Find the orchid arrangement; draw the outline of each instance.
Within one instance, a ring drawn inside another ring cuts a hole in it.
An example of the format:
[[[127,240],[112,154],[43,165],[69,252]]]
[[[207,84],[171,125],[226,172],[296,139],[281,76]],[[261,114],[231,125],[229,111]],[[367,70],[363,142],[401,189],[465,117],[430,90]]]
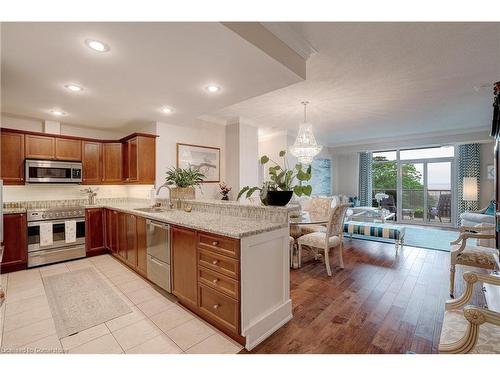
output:
[[[229,200],[229,193],[232,189],[233,188],[229,186],[224,182],[223,182],[219,184],[219,194],[223,197],[220,199],[225,200]]]

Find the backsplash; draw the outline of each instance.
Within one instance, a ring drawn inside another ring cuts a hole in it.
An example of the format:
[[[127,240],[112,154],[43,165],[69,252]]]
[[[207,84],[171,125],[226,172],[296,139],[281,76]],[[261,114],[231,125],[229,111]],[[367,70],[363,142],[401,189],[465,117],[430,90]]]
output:
[[[131,198],[148,199],[150,191],[153,185],[96,185],[50,184],[29,184],[21,186],[9,186],[7,185],[3,187],[3,203],[30,201],[74,200],[82,200],[86,201],[87,195],[80,190],[90,187],[94,189],[98,188],[96,199],[109,198]]]

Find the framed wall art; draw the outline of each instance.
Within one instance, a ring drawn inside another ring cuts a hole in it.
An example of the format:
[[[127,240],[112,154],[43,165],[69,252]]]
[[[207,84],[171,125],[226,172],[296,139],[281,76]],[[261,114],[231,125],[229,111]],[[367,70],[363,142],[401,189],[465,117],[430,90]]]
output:
[[[206,176],[203,182],[220,182],[220,148],[188,144],[177,143],[177,168],[193,168],[198,170]]]

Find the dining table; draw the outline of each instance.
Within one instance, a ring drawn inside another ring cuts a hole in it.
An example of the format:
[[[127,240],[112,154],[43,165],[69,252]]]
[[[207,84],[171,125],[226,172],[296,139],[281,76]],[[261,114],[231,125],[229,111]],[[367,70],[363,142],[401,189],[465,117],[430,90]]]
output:
[[[295,269],[299,268],[298,263],[297,244],[297,240],[301,235],[301,227],[305,225],[327,225],[329,218],[328,213],[324,212],[306,211],[303,211],[295,213],[290,213],[289,217],[290,231],[290,236],[294,238],[293,249],[291,256],[291,267]]]

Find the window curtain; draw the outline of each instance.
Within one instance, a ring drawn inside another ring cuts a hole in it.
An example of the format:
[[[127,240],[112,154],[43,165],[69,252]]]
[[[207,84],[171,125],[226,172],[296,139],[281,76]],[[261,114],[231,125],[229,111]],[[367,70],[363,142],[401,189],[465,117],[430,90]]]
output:
[[[460,214],[466,211],[474,211],[480,209],[479,204],[479,200],[471,201],[463,201],[463,181],[464,177],[473,177],[477,179],[478,200],[479,199],[480,183],[480,144],[465,144],[457,146],[457,192],[458,202],[457,206],[458,210],[457,221],[457,225],[460,225]]]
[[[359,185],[358,189],[360,202],[361,206],[372,206],[372,152],[362,152],[359,156]]]

